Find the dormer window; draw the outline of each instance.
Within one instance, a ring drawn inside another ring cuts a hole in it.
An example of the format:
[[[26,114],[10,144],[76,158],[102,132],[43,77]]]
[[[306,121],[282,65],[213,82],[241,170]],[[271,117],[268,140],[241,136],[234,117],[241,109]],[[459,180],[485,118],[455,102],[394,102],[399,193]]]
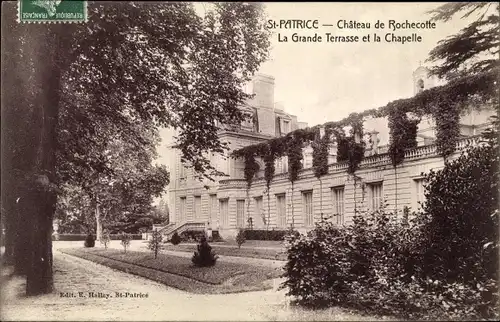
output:
[[[241,129],[248,131],[257,132],[258,132],[258,120],[257,111],[253,109],[249,109],[245,111],[244,112],[244,119],[241,124]]]

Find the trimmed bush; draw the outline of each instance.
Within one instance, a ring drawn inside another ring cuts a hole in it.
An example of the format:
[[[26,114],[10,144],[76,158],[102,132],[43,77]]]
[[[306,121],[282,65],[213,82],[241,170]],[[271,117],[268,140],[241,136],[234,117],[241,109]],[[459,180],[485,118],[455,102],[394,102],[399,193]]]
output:
[[[200,267],[205,267],[214,266],[218,257],[212,249],[212,248],[208,243],[205,236],[200,241],[200,242],[192,258],[192,262],[195,266]]]
[[[128,235],[131,239],[132,240],[142,240],[142,234],[128,234]],[[121,234],[110,234],[111,241],[112,240],[121,240]]]
[[[245,229],[244,234],[246,240],[262,240],[279,241],[283,241],[285,236],[288,234],[288,230],[246,230]]]
[[[84,246],[90,248],[95,246],[95,236],[92,234],[88,234],[85,239]]]
[[[216,231],[212,231],[212,241],[215,242],[219,242],[223,241],[223,239],[220,234],[218,230],[214,230]]]
[[[181,242],[181,238],[177,232],[178,231],[175,231],[171,238],[171,240],[170,240],[173,245],[177,245]]]
[[[204,236],[205,238],[205,233],[204,231],[192,230],[186,230],[180,234],[181,241],[184,242],[196,242],[200,241]]]

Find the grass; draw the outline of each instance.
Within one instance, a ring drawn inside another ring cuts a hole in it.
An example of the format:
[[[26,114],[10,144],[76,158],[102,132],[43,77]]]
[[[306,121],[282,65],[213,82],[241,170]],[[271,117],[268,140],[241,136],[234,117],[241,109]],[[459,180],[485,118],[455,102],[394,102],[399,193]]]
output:
[[[124,252],[119,250],[109,249],[81,248],[60,249],[61,252],[88,260],[122,271],[150,279],[172,287],[194,293],[205,294],[217,294],[264,290],[272,288],[270,279],[279,277],[281,272],[275,269],[242,264],[217,262],[215,266],[202,268],[193,266],[190,258],[159,254],[157,259],[150,253],[131,251]]]
[[[230,247],[226,246],[221,247],[216,244],[211,244],[212,248],[214,249],[217,254],[225,256],[245,257],[254,258],[268,259],[275,260],[286,260],[286,255],[283,250],[270,248],[266,249],[244,248],[246,247],[239,248],[235,246]],[[173,245],[170,243],[164,243],[164,249],[169,250],[175,251],[190,252],[194,252],[197,246],[193,244],[185,245],[186,244]]]

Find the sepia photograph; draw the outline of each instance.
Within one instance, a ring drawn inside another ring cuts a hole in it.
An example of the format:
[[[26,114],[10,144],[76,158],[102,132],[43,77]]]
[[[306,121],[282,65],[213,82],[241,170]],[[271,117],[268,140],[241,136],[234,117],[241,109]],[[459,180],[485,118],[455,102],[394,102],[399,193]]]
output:
[[[5,321],[491,321],[500,320],[499,268],[500,126],[500,3],[492,2],[254,2],[21,0],[1,2],[1,161],[0,320]]]

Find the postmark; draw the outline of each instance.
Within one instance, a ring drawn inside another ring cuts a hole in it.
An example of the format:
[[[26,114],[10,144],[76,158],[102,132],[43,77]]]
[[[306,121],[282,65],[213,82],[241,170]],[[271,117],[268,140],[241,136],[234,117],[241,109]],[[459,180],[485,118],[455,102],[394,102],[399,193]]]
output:
[[[23,23],[79,23],[87,21],[87,0],[18,0],[18,22]]]

